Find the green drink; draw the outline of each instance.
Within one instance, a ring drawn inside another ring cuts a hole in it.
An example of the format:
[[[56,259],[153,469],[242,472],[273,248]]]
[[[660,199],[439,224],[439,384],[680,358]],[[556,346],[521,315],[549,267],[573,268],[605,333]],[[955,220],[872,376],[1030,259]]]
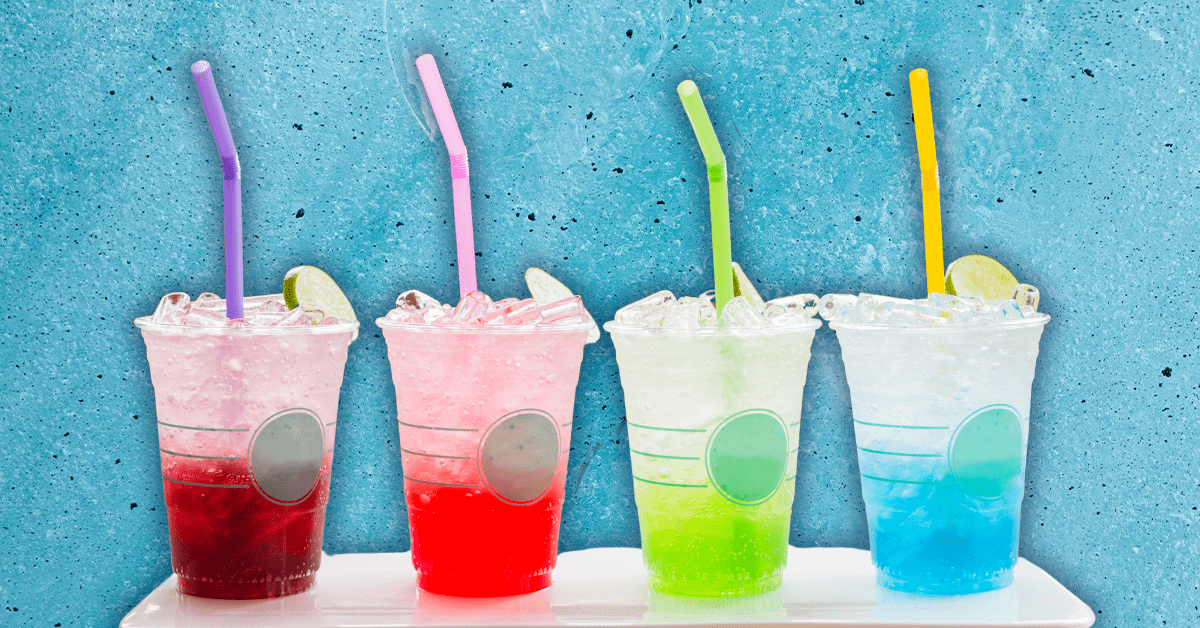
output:
[[[819,323],[802,316],[786,314],[769,320],[739,296],[727,305],[719,322],[707,299],[679,299],[662,292],[621,310],[616,321],[604,325],[614,341],[625,399],[634,482],[644,556],[652,589],[669,594],[705,597],[753,595],[778,588],[786,561],[803,393],[811,342]]]

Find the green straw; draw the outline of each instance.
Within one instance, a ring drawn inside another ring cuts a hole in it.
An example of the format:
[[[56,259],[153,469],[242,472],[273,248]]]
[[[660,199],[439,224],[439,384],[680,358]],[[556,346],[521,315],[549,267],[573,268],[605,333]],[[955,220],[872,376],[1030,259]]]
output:
[[[708,173],[713,253],[716,305],[717,313],[719,317],[724,306],[733,296],[733,278],[726,164],[725,157],[696,85],[692,80],[684,80],[676,89],[697,138],[706,163]]]

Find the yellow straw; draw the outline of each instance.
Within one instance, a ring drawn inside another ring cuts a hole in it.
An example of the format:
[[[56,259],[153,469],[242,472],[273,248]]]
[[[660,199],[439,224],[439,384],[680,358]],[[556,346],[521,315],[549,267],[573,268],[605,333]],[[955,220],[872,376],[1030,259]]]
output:
[[[918,68],[909,74],[915,128],[921,174],[927,283],[928,293],[945,293],[943,246],[940,213],[939,182],[927,70]]]

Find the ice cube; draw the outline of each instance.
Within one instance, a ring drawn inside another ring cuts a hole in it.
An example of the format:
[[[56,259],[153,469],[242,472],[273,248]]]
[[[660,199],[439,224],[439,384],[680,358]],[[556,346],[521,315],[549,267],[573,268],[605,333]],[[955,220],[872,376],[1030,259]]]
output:
[[[670,310],[662,324],[662,327],[680,329],[697,328],[701,326],[703,307],[708,304],[706,300],[684,297]]]
[[[245,319],[241,318],[235,319],[228,319],[224,322],[223,327],[232,328],[247,328],[251,326]]]
[[[269,326],[286,316],[288,312],[263,312],[255,311],[246,316],[247,322],[254,326]]]
[[[540,318],[539,305],[535,299],[530,298],[508,305],[503,308],[491,311],[482,319],[485,325],[525,324],[535,322]]]
[[[340,319],[334,316],[327,316],[319,322],[318,321],[317,325],[335,325],[341,323]]]
[[[453,320],[456,324],[468,324],[476,321],[488,312],[492,304],[491,300],[487,295],[477,290],[464,295],[451,316]]]
[[[544,305],[539,308],[540,318],[537,322],[542,325],[581,323],[587,321],[582,304],[582,298],[576,295],[565,299]]]
[[[437,307],[424,311],[422,317],[425,324],[433,324],[437,321],[444,318],[448,318],[449,314],[444,309]],[[421,313],[419,310],[414,313]]]
[[[822,318],[826,320],[831,320],[841,317],[846,312],[854,309],[858,299],[856,295],[838,294],[828,294],[820,298],[819,305],[819,312]]]
[[[1013,298],[1020,306],[1030,306],[1036,313],[1040,300],[1040,291],[1035,287],[1028,284],[1019,284],[1016,289]]]
[[[670,291],[664,290],[651,295],[639,300],[620,309],[616,312],[615,319],[619,325],[644,326],[658,326],[665,319],[671,308],[675,303],[675,297]]]
[[[263,303],[255,309],[255,312],[260,313],[285,313],[289,311],[289,309],[283,301],[271,299]]]
[[[224,326],[226,320],[228,320],[224,314],[219,312],[199,307],[193,307],[187,314],[182,324],[193,326],[202,326],[219,327]]]
[[[314,322],[308,311],[301,307],[297,307],[278,319],[268,325],[269,326],[284,327],[310,325]]]
[[[820,298],[813,294],[804,293],[796,295],[781,297],[767,302],[763,313],[770,318],[787,313],[798,313],[810,318],[818,312],[820,304]],[[774,316],[768,314],[767,310],[773,311]]]
[[[190,308],[190,296],[180,291],[168,294],[161,298],[154,312],[151,317],[151,322],[169,322],[180,323]],[[171,321],[167,319],[174,312],[182,312],[183,314],[173,316]]]
[[[413,311],[396,308],[388,312],[385,317],[389,321],[406,324],[421,324],[425,322],[422,316]]]
[[[726,303],[718,322],[718,327],[731,328],[756,328],[765,326],[769,324],[769,320],[765,317],[743,296],[737,296]]]
[[[219,295],[209,292],[203,292],[193,301],[193,305],[207,304],[211,306],[217,302],[224,301]]]
[[[417,312],[433,309],[443,305],[436,299],[416,290],[409,290],[400,294],[397,299],[395,304],[398,309]]]
[[[969,310],[971,308],[960,297],[952,295],[937,293],[930,293],[928,297],[930,307],[932,307],[944,310],[959,311]]]
[[[509,306],[520,302],[520,300],[515,298],[506,298],[499,301],[493,302],[489,310],[489,313],[493,312],[499,309],[507,308]]]

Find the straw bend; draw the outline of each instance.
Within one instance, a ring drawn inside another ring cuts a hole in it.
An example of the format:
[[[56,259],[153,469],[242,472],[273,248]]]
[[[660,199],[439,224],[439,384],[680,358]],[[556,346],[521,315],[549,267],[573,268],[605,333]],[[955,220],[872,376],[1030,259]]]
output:
[[[240,163],[224,109],[217,91],[210,64],[203,59],[192,64],[191,69],[210,128],[215,141],[222,164],[223,177],[226,181],[240,179]]]

